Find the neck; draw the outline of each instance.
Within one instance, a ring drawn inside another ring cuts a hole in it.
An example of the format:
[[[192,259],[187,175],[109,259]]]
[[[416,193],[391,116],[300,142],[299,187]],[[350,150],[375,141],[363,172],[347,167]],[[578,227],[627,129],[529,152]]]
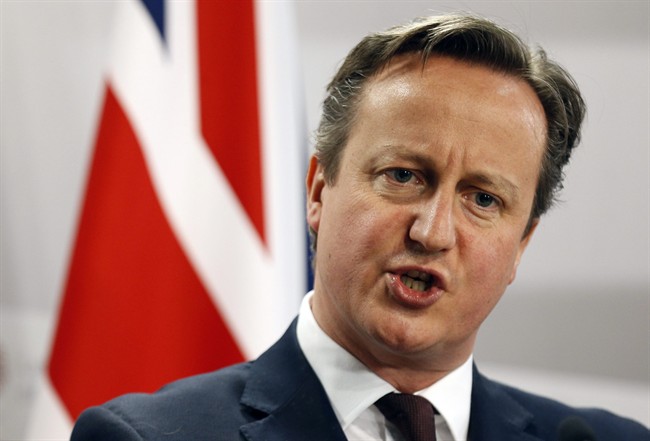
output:
[[[387,361],[388,360],[361,359],[359,360],[378,376],[390,384],[401,393],[407,393],[411,394],[427,388],[440,380],[451,372],[458,368],[466,362],[471,354],[467,354],[460,357],[450,360],[445,356],[445,360],[435,359],[428,357],[420,359],[416,357],[408,357],[400,356],[393,360]]]

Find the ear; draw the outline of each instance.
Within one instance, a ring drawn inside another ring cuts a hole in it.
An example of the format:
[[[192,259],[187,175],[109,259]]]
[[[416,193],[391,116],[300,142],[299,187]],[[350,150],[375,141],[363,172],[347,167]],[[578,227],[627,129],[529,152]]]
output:
[[[530,240],[539,223],[539,218],[534,218],[531,222],[530,228],[529,229],[525,236],[523,236],[520,242],[515,261],[513,267],[509,282],[507,283],[511,284],[515,280],[517,269],[518,267],[524,252],[527,247]]]
[[[309,226],[314,232],[318,232],[322,211],[322,191],[325,186],[325,181],[324,172],[322,167],[315,155],[312,155],[310,161],[306,180],[307,206],[307,222]]]

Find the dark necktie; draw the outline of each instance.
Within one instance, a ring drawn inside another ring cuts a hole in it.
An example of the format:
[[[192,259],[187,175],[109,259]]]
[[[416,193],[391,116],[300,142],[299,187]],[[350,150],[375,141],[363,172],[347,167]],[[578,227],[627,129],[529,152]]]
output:
[[[378,400],[375,405],[384,415],[386,419],[393,423],[403,435],[406,441],[436,441],[434,412],[435,411],[431,403],[423,397],[407,394],[390,393]]]

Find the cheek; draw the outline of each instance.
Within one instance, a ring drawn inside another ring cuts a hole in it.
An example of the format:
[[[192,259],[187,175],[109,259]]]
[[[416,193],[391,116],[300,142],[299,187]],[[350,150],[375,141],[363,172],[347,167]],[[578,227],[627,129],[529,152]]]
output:
[[[382,211],[375,201],[374,204],[369,198],[352,194],[346,195],[337,193],[333,204],[325,207],[321,223],[321,229],[326,229],[329,238],[337,242],[342,242],[347,243],[347,248],[357,247],[360,245],[364,246],[370,237],[381,231],[383,219],[381,215]]]
[[[324,277],[326,271],[331,282],[352,288],[353,286],[367,288],[377,283],[379,273],[383,270],[384,259],[391,256],[394,250],[403,239],[403,233],[400,229],[399,213],[395,213],[388,207],[371,198],[358,197],[342,195],[337,204],[329,207],[324,213],[319,234],[318,254],[317,263],[320,258],[322,265],[319,269]]]
[[[363,257],[367,255],[373,242],[372,238],[377,228],[376,212],[370,207],[365,206],[356,199],[352,198],[341,198],[335,203],[324,208],[320,224],[318,250],[319,258],[327,258],[330,264],[337,266],[348,266],[361,264]],[[320,256],[321,252],[326,256]]]
[[[501,298],[510,281],[512,272],[516,259],[517,241],[510,238],[510,240],[475,241],[470,252],[468,248],[465,262],[472,262],[464,267],[467,283],[466,294],[473,304],[472,320],[481,322],[490,312]]]

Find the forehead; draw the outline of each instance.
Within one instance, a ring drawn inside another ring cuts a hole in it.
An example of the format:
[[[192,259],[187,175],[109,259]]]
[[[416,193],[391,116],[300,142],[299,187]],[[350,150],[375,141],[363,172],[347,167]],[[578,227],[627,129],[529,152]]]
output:
[[[432,54],[425,60],[418,54],[411,53],[396,56],[369,78],[362,96],[366,97],[372,93],[381,90],[391,92],[405,92],[409,89],[418,88],[418,92],[434,97],[442,89],[462,89],[464,94],[457,94],[454,98],[459,99],[464,97],[471,99],[487,94],[502,98],[503,103],[509,101],[529,108],[539,114],[544,114],[542,105],[537,95],[530,85],[523,79],[511,74],[499,71],[482,64],[460,60],[448,56]]]
[[[420,133],[431,135],[442,124],[454,124],[459,127],[470,128],[478,134],[483,129],[499,128],[501,130],[488,130],[493,134],[502,134],[504,143],[512,143],[512,136],[517,137],[519,142],[538,152],[546,146],[546,118],[542,104],[531,86],[522,79],[478,64],[459,60],[446,56],[432,55],[424,62],[419,54],[406,54],[395,57],[367,81],[361,94],[354,126],[359,126],[374,120],[382,124],[399,119],[401,127],[392,127],[393,130],[399,130],[410,121],[417,126]],[[459,121],[470,121],[475,124],[455,124]],[[431,126],[431,130],[422,127],[423,123]],[[356,130],[352,127],[351,136]]]

